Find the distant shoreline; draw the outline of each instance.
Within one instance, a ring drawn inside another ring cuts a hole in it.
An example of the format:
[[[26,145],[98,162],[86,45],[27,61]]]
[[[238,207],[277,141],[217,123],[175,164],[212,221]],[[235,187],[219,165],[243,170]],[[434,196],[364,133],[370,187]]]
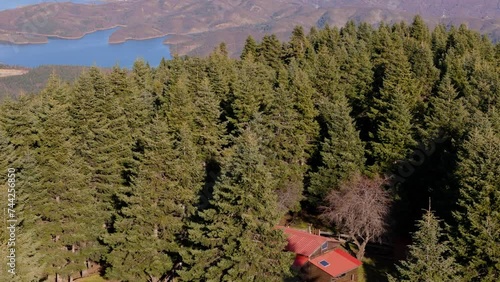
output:
[[[48,43],[48,39],[43,41],[29,42],[14,42],[6,40],[1,40],[0,38],[0,44],[16,45],[20,46],[25,45],[33,45],[46,44]]]
[[[42,35],[45,36],[48,38],[60,39],[71,40],[75,40],[80,39],[87,35],[100,31],[103,31],[120,27],[126,27],[126,25],[114,25],[114,26],[107,28],[98,28],[94,30],[88,32],[84,32],[84,34],[80,36],[71,37],[67,36],[49,35]]]
[[[91,31],[85,32],[82,35],[78,36],[68,36],[54,35],[34,33],[30,33],[16,32],[16,34],[29,35],[34,36],[43,37],[46,39],[42,41],[35,41],[31,42],[27,40],[29,42],[18,42],[6,40],[0,40],[0,43],[3,42],[14,45],[28,45],[47,44],[50,39],[76,40],[81,39],[87,35],[100,31],[103,31],[112,29],[120,27],[126,27],[126,25],[116,25],[106,28],[97,28]],[[9,33],[9,31],[5,30],[0,30],[6,33]]]
[[[143,38],[139,38],[141,39],[127,37],[124,39],[117,40],[113,41],[114,40],[108,40],[108,43],[111,44],[120,44],[124,43],[128,41],[140,41],[154,39],[166,37],[170,34],[163,34],[165,35],[154,36],[150,36]]]
[[[46,38],[41,41],[36,41],[18,42],[6,40],[0,40],[0,44],[25,45],[30,45],[47,44],[50,39],[76,40],[81,39],[87,35],[100,31],[103,31],[120,27],[127,27],[124,25],[117,25],[107,28],[99,28],[88,32],[84,32],[84,34],[80,36],[69,36],[51,35],[45,34],[23,33],[20,34],[27,35],[32,35],[42,37]],[[110,39],[108,40],[108,44],[120,44],[124,43],[128,41],[141,41],[167,37],[171,34],[166,33],[161,35],[144,37],[137,38],[127,37],[123,39],[114,40]]]

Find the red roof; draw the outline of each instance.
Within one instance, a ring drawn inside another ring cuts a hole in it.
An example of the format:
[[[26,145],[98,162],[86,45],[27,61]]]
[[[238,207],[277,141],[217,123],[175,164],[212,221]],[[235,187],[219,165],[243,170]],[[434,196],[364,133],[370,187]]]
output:
[[[293,264],[294,267],[301,267],[305,265],[309,260],[310,259],[306,256],[302,256],[304,255],[297,254]]]
[[[355,269],[361,265],[361,261],[360,261],[353,257],[342,249],[336,249],[336,250],[326,253],[315,258],[310,260],[310,262],[333,277],[336,277],[343,274]]]
[[[329,241],[333,241],[338,242],[335,240],[324,237],[308,233],[308,232],[286,227],[281,227],[281,228],[287,236],[288,243],[287,250],[301,255],[309,257],[325,242]]]

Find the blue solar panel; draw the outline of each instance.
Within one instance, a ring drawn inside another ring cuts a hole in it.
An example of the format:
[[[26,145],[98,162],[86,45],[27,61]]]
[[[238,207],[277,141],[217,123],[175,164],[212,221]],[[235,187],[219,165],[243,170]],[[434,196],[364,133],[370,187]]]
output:
[[[323,260],[319,262],[322,266],[326,267],[330,265],[326,260]]]

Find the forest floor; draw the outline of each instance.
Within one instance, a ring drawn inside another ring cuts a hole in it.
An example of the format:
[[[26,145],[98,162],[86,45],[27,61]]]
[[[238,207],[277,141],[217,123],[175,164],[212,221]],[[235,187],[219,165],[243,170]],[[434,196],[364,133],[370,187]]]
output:
[[[75,281],[82,282],[106,282],[109,280],[106,280],[97,274],[89,277],[77,279],[75,279]]]
[[[103,278],[103,277],[98,274],[95,274],[88,277],[75,279],[74,281],[77,282],[119,282],[121,281],[113,280],[107,280]]]

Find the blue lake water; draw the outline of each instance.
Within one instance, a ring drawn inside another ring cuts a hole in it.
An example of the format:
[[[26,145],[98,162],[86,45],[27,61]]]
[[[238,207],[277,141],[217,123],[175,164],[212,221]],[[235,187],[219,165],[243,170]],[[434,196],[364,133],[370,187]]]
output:
[[[7,44],[0,44],[0,63],[4,64],[31,67],[56,64],[63,65],[77,65],[90,66],[94,65],[102,67],[111,67],[117,64],[121,66],[130,68],[136,59],[141,58],[148,62],[152,66],[157,66],[163,57],[170,59],[170,54],[168,46],[162,43],[165,38],[160,38],[138,41],[134,40],[130,40],[120,44],[108,44],[109,37],[116,29],[98,31],[87,35],[80,39],[72,40],[50,38],[48,43],[44,44],[17,45]],[[14,2],[28,4],[34,4],[44,2],[64,2],[61,0],[57,1],[15,0],[11,1],[0,0],[0,10],[9,6],[4,3]],[[70,2],[90,3],[94,3],[98,1],[75,0]]]

